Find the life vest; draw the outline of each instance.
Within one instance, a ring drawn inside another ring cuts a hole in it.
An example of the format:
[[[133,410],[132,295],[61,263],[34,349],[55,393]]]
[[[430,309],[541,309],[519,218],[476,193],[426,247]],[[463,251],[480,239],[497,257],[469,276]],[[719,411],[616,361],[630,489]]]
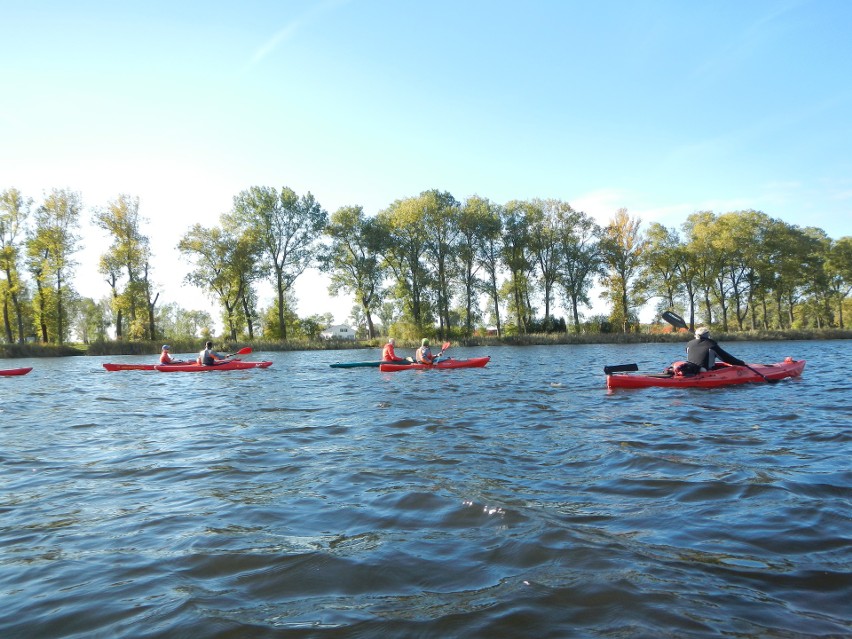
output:
[[[170,355],[167,351],[163,351],[161,354],[160,359],[160,364],[169,364],[173,361]]]
[[[431,353],[430,347],[422,346],[416,350],[416,361],[419,363],[428,364],[432,364],[435,358]]]
[[[702,371],[701,367],[689,361],[676,361],[666,370],[676,376],[692,376]]]

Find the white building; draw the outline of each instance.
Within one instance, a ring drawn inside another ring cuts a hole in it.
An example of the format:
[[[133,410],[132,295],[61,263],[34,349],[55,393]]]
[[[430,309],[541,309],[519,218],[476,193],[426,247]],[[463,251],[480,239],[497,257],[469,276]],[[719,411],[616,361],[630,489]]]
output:
[[[352,340],[356,340],[356,331],[347,325],[334,325],[327,328],[320,333],[320,336],[324,339],[331,339]]]

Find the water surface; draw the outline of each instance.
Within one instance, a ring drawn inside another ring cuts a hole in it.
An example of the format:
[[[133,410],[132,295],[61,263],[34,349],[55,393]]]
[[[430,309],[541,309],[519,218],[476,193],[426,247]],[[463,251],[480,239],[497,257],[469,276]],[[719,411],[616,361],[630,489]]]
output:
[[[607,392],[602,365],[637,362],[642,370],[659,371],[682,353],[672,344],[453,349],[455,357],[492,355],[487,369],[382,373],[374,369],[330,369],[330,362],[377,358],[378,351],[255,354],[275,362],[270,369],[197,374],[104,371],[98,357],[0,361],[0,368],[35,366],[25,378],[0,378],[0,637],[852,637],[851,382],[829,366],[852,359],[852,343],[836,342],[732,343],[730,351],[750,362],[776,362],[788,355],[809,360],[802,379],[718,389],[650,389]]]

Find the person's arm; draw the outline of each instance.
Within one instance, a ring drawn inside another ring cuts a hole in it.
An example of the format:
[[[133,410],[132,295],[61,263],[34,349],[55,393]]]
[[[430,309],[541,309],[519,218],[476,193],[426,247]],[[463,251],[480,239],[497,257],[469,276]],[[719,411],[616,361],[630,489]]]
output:
[[[728,353],[721,347],[716,342],[713,346],[713,350],[718,358],[724,362],[732,365],[741,366],[745,365],[745,362],[743,360],[739,359]]]

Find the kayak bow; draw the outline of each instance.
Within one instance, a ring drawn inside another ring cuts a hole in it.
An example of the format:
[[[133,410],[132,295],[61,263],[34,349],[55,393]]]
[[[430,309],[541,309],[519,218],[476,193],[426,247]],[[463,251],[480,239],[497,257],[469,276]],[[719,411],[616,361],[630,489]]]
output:
[[[0,370],[0,376],[18,376],[25,375],[31,371],[33,367],[24,367],[20,368]]]

